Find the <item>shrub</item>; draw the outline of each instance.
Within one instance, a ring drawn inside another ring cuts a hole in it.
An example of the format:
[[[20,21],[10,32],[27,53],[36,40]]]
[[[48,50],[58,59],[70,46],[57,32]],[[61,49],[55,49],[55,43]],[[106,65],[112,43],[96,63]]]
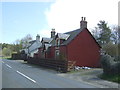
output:
[[[62,60],[66,60],[65,54],[64,53],[60,53],[59,55],[59,59]]]
[[[103,70],[104,73],[107,74],[114,74],[112,75],[116,74],[120,74],[120,62],[115,62],[114,59],[115,58],[113,58],[109,55],[102,55],[101,58],[101,63]]]
[[[111,42],[108,43],[102,46],[102,49],[108,54],[113,57],[119,56],[118,55],[118,44],[114,44]]]

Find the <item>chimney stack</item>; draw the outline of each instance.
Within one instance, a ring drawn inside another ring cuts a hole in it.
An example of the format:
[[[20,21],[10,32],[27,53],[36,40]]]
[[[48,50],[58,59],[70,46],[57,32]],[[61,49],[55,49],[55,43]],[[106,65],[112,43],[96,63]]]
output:
[[[56,33],[54,28],[52,28],[51,34],[51,38],[54,38],[55,37],[55,33]]]
[[[36,39],[36,41],[40,41],[40,36],[41,35],[37,34]]]
[[[81,29],[87,28],[87,24],[86,17],[81,17],[80,26]]]

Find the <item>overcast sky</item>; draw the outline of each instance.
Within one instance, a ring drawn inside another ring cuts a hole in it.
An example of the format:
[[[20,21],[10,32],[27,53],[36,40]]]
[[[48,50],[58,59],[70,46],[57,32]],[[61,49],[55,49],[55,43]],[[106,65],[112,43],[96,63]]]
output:
[[[39,34],[40,34],[41,37],[50,37],[50,34],[51,28],[55,28],[56,32],[62,33],[80,28],[80,22],[82,15],[84,18],[85,16],[88,23],[88,29],[91,31],[97,24],[100,20],[105,20],[108,24],[109,26],[118,24],[118,1],[120,0],[48,0],[43,2],[43,0],[42,1],[36,0],[40,2],[31,2],[28,0],[27,1],[29,2],[2,2],[2,31],[1,29],[2,35],[2,40],[0,37],[0,42],[11,43],[13,43],[16,39],[20,39],[26,35],[29,34],[31,34],[35,40],[36,35]],[[2,0],[4,1],[6,0]],[[21,0],[17,0],[19,1]],[[1,2],[0,4],[1,6]]]

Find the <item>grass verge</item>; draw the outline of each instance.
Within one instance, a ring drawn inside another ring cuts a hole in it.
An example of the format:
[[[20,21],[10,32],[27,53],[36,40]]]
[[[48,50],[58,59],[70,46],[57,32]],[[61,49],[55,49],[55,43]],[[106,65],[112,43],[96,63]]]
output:
[[[12,59],[11,56],[5,56],[3,57],[2,58],[2,59],[6,59],[11,60]]]
[[[110,81],[118,83],[120,83],[120,75],[111,75],[101,74],[99,77],[99,78]]]
[[[82,70],[72,70],[66,73],[68,74],[72,74],[85,71],[86,70],[80,69]]]

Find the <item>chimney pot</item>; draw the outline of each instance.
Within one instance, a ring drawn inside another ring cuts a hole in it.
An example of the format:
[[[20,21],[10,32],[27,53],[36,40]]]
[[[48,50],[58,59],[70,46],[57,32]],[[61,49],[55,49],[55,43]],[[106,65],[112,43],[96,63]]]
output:
[[[80,22],[80,28],[82,29],[87,28],[87,24],[86,17],[82,17],[82,20]]]
[[[37,34],[36,39],[36,41],[40,41],[40,36],[41,35]]]
[[[81,17],[82,20],[80,21],[83,21],[83,17]]]
[[[55,29],[56,28],[52,28],[51,34],[51,38],[54,38],[55,36],[55,32],[56,34]]]
[[[84,21],[86,21],[86,17],[84,17]]]

